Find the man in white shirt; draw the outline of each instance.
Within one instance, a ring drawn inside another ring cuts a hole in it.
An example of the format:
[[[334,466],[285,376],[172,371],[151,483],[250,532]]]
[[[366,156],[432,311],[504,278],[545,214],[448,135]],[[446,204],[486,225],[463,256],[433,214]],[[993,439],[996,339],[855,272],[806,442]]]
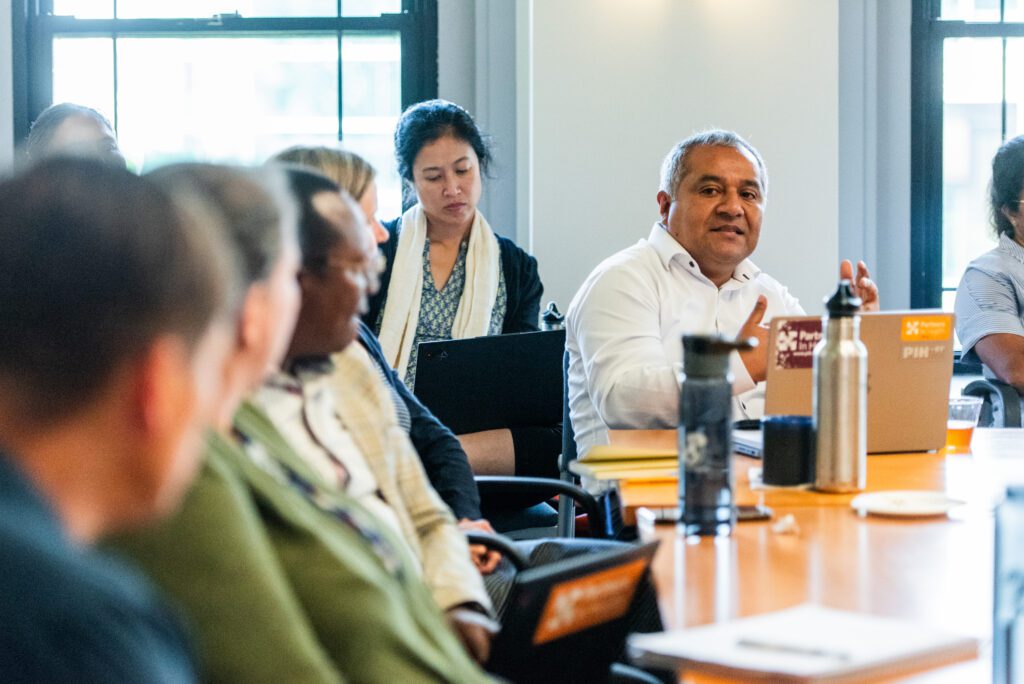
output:
[[[681,337],[684,333],[755,337],[761,342],[756,349],[732,356],[731,369],[734,379],[734,415],[756,419],[763,414],[763,382],[765,378],[767,329],[761,323],[779,315],[803,315],[803,309],[783,285],[761,271],[748,258],[757,246],[766,198],[767,178],[762,156],[746,141],[734,132],[715,130],[696,134],[675,145],[664,161],[657,199],[661,216],[646,239],[604,260],[588,277],[570,304],[567,316],[567,349],[570,357],[569,388],[571,416],[579,453],[608,442],[607,430],[627,428],[655,429],[676,427],[678,420],[678,375],[682,360]],[[855,282],[852,263],[843,260],[839,276],[852,280],[866,310],[878,310],[878,292],[863,262],[858,263]]]

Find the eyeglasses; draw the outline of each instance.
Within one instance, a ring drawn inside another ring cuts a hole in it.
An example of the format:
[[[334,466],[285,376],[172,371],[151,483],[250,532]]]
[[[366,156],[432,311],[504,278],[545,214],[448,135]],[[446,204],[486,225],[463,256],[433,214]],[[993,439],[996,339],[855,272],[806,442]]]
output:
[[[386,264],[386,257],[379,251],[375,250],[373,255],[365,260],[349,260],[326,258],[321,261],[322,268],[339,269],[351,276],[362,276],[366,278],[368,292],[373,293],[378,291],[380,284],[380,275],[384,272]]]

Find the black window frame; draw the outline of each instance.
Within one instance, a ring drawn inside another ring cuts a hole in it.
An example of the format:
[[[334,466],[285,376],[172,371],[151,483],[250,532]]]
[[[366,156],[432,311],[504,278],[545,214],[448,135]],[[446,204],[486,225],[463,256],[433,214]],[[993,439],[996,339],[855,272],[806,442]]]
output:
[[[337,17],[246,17],[227,15],[205,18],[173,19],[80,19],[52,15],[52,0],[15,0],[12,4],[13,127],[16,146],[26,138],[32,121],[52,102],[52,48],[54,35],[96,35],[116,37],[124,34],[152,36],[200,33],[207,35],[337,34],[339,42],[338,61],[338,139],[342,140],[342,76],[340,43],[343,32],[397,32],[400,36],[401,55],[401,107],[437,97],[438,79],[437,0],[402,0],[402,13],[366,17],[342,16],[342,0],[337,0]]]
[[[967,22],[960,20],[940,19],[941,0],[913,0],[911,47],[911,272],[910,294],[912,308],[940,308],[943,293],[942,270],[943,150],[943,52],[945,39],[966,37],[989,38],[1003,38],[1002,139],[1006,138],[1005,38],[1024,37],[1024,22]],[[1004,16],[1005,0],[999,0],[1000,17]]]

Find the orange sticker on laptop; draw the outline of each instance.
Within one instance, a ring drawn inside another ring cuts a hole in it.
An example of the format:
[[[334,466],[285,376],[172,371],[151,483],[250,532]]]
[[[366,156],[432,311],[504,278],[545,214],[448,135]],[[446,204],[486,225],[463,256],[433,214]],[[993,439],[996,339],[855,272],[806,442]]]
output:
[[[638,559],[625,564],[555,585],[549,595],[533,638],[533,645],[540,645],[594,626],[606,623],[621,617],[627,612],[635,592],[636,585],[646,566],[645,559]]]
[[[922,341],[938,341],[951,339],[951,317],[944,315],[921,315],[919,316],[906,316],[902,318],[901,327],[901,340],[905,342]]]

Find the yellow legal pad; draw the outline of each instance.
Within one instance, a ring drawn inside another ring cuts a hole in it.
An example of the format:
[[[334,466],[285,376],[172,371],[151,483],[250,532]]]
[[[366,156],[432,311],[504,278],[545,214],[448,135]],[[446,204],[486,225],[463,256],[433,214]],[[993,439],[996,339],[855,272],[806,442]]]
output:
[[[626,447],[607,445],[600,445],[591,449],[581,458],[570,463],[569,467],[571,471],[580,476],[597,480],[672,480],[678,476],[678,461],[675,449],[661,449]]]

